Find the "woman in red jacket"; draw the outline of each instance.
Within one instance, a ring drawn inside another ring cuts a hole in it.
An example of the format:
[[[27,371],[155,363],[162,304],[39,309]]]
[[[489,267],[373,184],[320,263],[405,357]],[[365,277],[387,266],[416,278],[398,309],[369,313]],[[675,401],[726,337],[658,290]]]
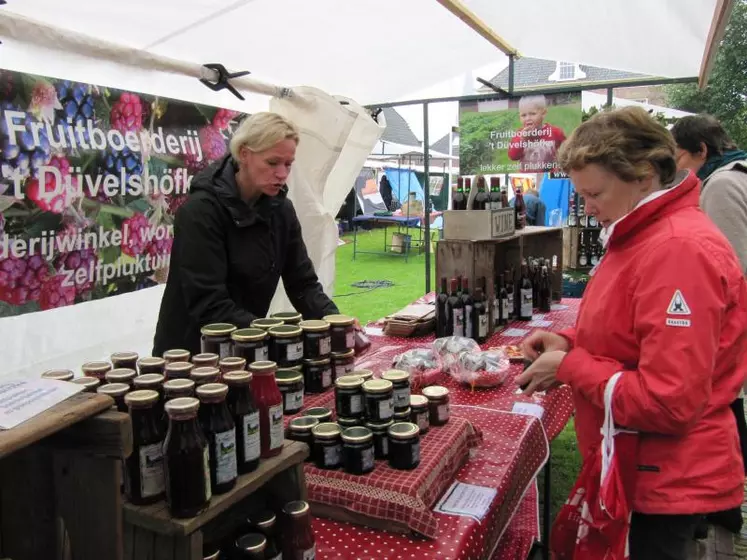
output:
[[[597,449],[603,418],[603,397],[607,381],[617,372],[622,372],[613,397],[614,419],[617,425],[639,432],[638,467],[629,540],[631,559],[684,559],[700,514],[737,507],[743,500],[744,471],[735,422],[729,404],[738,396],[747,370],[745,335],[747,328],[747,289],[739,263],[727,240],[699,208],[700,180],[690,172],[676,170],[674,141],[669,133],[641,109],[631,107],[599,114],[580,126],[562,146],[558,160],[585,201],[586,212],[595,216],[604,229],[602,237],[608,251],[595,270],[584,294],[575,328],[558,334],[536,331],[524,342],[524,353],[535,362],[516,381],[522,385],[528,382],[527,393],[549,389],[558,382],[571,385],[576,409],[576,428],[580,451],[585,459]]]

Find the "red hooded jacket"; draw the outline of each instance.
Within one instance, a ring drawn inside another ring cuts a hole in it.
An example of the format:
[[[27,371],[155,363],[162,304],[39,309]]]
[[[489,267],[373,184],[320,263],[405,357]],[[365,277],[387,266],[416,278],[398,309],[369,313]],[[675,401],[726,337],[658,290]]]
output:
[[[744,472],[735,420],[729,405],[739,394],[747,369],[745,349],[747,326],[747,288],[739,262],[727,240],[699,207],[700,182],[692,173],[678,175],[678,182],[664,194],[639,206],[615,225],[607,242],[607,252],[586,287],[575,328],[562,333],[572,344],[557,373],[557,379],[572,386],[576,410],[576,431],[582,454],[585,458],[599,441],[603,417],[603,396],[607,380],[618,371],[623,372],[613,398],[614,421],[620,426],[640,432],[638,464],[633,510],[649,514],[680,514],[709,513],[739,506],[743,499]]]

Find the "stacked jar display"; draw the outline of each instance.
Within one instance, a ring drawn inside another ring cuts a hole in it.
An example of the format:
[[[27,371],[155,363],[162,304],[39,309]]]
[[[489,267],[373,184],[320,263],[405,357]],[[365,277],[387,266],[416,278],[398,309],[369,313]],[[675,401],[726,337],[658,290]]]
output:
[[[299,326],[303,334],[303,363],[304,386],[305,392],[315,394],[322,393],[331,388],[334,382],[334,375],[331,360],[332,342],[329,322],[322,320],[300,321]]]

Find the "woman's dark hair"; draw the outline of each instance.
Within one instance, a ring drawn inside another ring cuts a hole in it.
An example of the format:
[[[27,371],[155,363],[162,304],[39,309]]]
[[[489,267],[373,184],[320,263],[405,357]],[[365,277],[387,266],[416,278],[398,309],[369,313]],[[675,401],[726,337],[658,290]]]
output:
[[[701,153],[701,143],[706,145],[706,157],[721,156],[727,151],[737,149],[736,145],[716,118],[707,114],[700,114],[681,118],[675,122],[671,130],[673,136],[678,147],[692,154]]]

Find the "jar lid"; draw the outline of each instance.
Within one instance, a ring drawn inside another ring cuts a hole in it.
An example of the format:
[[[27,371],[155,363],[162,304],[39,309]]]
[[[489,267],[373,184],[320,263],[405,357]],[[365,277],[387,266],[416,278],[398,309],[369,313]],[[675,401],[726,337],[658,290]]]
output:
[[[250,384],[252,380],[252,374],[249,372],[241,370],[234,370],[236,371],[227,372],[223,374],[223,380],[227,385],[232,386]]]
[[[139,376],[134,379],[134,385],[137,387],[145,387],[158,386],[164,384],[165,377],[160,374],[153,373],[151,374],[146,374]]]
[[[213,362],[217,363],[219,359],[219,355],[214,353],[200,353],[195,355],[191,359],[192,363],[196,365],[199,363],[209,363]]]
[[[266,330],[270,328],[280,326],[284,324],[283,320],[271,318],[260,318],[260,319],[253,320],[250,327]]]
[[[323,407],[314,407],[306,409],[303,413],[303,415],[313,417],[318,419],[323,418],[331,417],[332,412],[329,408]]]
[[[396,419],[401,418],[406,420],[410,420],[409,419],[411,413],[411,409],[412,408],[408,407],[407,408],[402,410],[403,411],[395,411],[394,414],[394,418]]]
[[[365,381],[373,378],[373,371],[369,369],[356,369],[345,374],[340,377],[352,376],[356,376],[361,378]]]
[[[108,362],[104,361],[93,361],[82,364],[82,371],[105,372],[112,370],[112,365]]]
[[[310,432],[313,428],[319,424],[319,420],[317,418],[310,416],[300,416],[290,421],[289,425],[290,431],[301,432]]]
[[[296,370],[290,369],[278,369],[275,374],[276,381],[278,385],[288,385],[296,383],[303,381],[303,375]]]
[[[187,373],[191,371],[194,367],[193,363],[186,361],[176,361],[165,364],[165,372],[180,372]]]
[[[409,372],[402,370],[393,369],[385,371],[381,374],[381,378],[393,382],[399,382],[409,380],[410,376]]]
[[[239,370],[240,369],[244,369],[246,366],[246,359],[242,357],[238,356],[229,356],[225,357],[219,361],[219,367],[235,367],[240,366]]]
[[[300,321],[302,318],[302,314],[296,311],[285,311],[283,312],[279,312],[271,314],[271,318],[275,319],[279,319],[285,321]]]
[[[214,323],[203,326],[200,331],[202,335],[209,336],[223,336],[228,335],[235,331],[237,328],[235,325],[227,323]]]
[[[393,385],[390,381],[382,379],[373,379],[366,381],[363,385],[363,391],[370,393],[385,393],[389,391],[393,390]]]
[[[263,552],[266,548],[267,541],[265,536],[259,533],[247,533],[238,538],[236,542],[236,547],[240,553],[256,553]]]
[[[388,428],[388,434],[390,438],[403,440],[412,438],[418,435],[420,431],[418,425],[410,422],[397,422]]]
[[[338,417],[337,422],[341,427],[346,428],[357,426],[361,425],[361,419],[351,418]]]
[[[274,373],[277,369],[277,363],[273,361],[257,361],[250,364],[249,367],[252,372],[259,374],[263,374]]]
[[[203,366],[199,367],[195,367],[190,374],[190,378],[195,381],[202,381],[210,379],[216,379],[219,377],[220,373],[219,369],[215,367],[211,366]]]
[[[329,330],[330,325],[327,321],[321,320],[305,320],[300,322],[298,326],[304,331],[313,332],[321,332]]]
[[[338,377],[335,382],[336,387],[348,389],[357,388],[361,387],[364,383],[364,379],[358,376],[348,375]]]
[[[343,442],[356,443],[364,443],[373,439],[373,432],[368,428],[360,426],[350,427],[342,431],[342,438]]]
[[[108,382],[121,382],[133,380],[137,377],[137,373],[135,370],[128,368],[117,368],[113,369],[106,373],[105,378]]]
[[[264,510],[254,515],[250,516],[248,520],[250,525],[253,525],[259,528],[264,529],[272,527],[276,522],[276,516],[274,512],[270,510]]]
[[[112,397],[120,397],[127,394],[130,390],[129,384],[121,383],[110,383],[97,387],[97,393],[106,394]]]
[[[284,325],[269,328],[268,332],[270,336],[278,338],[290,338],[300,336],[303,332],[301,328],[297,326],[282,324]]]
[[[157,402],[159,398],[159,394],[155,391],[149,390],[137,390],[127,393],[125,396],[125,403],[131,407],[138,407],[151,405]]]
[[[387,431],[389,427],[394,424],[394,420],[390,419],[390,420],[382,422],[366,422],[365,426],[375,432]]]
[[[333,326],[347,326],[355,324],[355,319],[350,316],[339,314],[332,314],[322,318]]]
[[[164,390],[167,392],[182,392],[188,390],[192,390],[196,384],[193,380],[185,378],[178,378],[176,379],[171,379],[167,381],[163,384]]]
[[[131,351],[123,351],[119,352],[111,353],[110,359],[111,361],[122,360],[137,360],[139,356],[137,352]]]
[[[301,500],[289,502],[283,507],[283,511],[288,515],[295,517],[296,516],[300,516],[306,514],[309,510],[309,506],[307,502]]]
[[[243,342],[247,342],[260,341],[264,340],[267,336],[267,332],[260,328],[245,328],[234,331],[231,335],[231,337],[234,341]]]
[[[47,379],[65,381],[69,381],[73,379],[74,375],[73,371],[64,369],[54,369],[52,370],[48,370],[41,374],[41,377]]]
[[[312,428],[312,433],[315,438],[326,439],[333,439],[337,437],[341,434],[342,430],[340,426],[336,423],[332,422],[324,422],[319,424]]]
[[[217,401],[224,399],[228,392],[228,385],[221,383],[208,383],[197,387],[196,391],[197,397],[202,401],[203,399],[208,402]]]
[[[419,395],[410,395],[410,406],[417,408],[427,406],[428,402],[427,396]]]
[[[165,363],[165,358],[159,357],[149,356],[151,357],[146,357],[140,358],[137,362],[139,366],[163,366]]]
[[[198,399],[191,397],[180,397],[167,401],[164,406],[167,413],[171,417],[196,413],[200,403]]]
[[[333,359],[344,359],[353,358],[355,354],[355,353],[354,349],[349,349],[343,352],[332,352],[331,354]]]
[[[304,364],[308,366],[320,366],[329,365],[331,361],[329,357],[323,357],[325,358],[316,359],[312,359],[304,360]]]
[[[422,394],[429,399],[435,399],[437,400],[443,398],[449,394],[449,391],[446,387],[433,385],[422,389]]]
[[[100,384],[100,380],[98,378],[89,376],[84,376],[73,379],[69,382],[84,386],[84,388],[91,388],[96,387]]]
[[[167,360],[182,361],[187,361],[190,356],[190,351],[183,349],[173,349],[164,351],[163,358]]]

